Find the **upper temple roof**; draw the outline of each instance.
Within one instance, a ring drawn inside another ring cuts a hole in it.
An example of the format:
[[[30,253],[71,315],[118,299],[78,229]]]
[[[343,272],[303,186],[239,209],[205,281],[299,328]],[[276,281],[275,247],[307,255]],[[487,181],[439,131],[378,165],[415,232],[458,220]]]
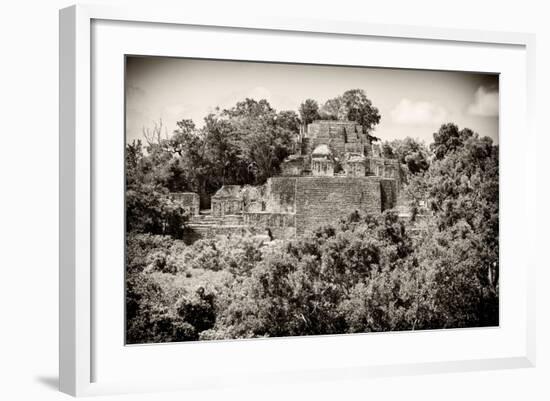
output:
[[[346,162],[363,162],[367,159],[366,158],[364,155],[355,153],[347,153],[345,157]]]
[[[332,155],[332,153],[327,144],[320,144],[313,150],[312,155],[313,156],[328,156]]]
[[[213,198],[231,197],[234,198],[242,198],[241,187],[240,185],[223,185],[213,196]]]

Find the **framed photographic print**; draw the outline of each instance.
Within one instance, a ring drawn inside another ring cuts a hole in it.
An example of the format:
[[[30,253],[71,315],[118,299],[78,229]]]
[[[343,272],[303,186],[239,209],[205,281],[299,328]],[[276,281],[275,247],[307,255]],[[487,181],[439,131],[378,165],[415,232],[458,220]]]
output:
[[[532,121],[534,39],[531,35],[285,19],[223,20],[151,10],[74,6],[60,12],[60,390],[75,395],[181,389],[341,378],[534,366],[534,216],[534,164]]]

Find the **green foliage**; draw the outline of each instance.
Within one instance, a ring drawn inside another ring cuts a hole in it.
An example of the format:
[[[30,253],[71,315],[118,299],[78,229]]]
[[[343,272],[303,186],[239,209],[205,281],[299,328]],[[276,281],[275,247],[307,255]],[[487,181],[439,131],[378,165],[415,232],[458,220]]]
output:
[[[399,161],[399,174],[401,183],[408,184],[413,176],[417,175],[421,175],[430,167],[430,163],[432,156],[427,146],[421,141],[408,137],[384,142],[381,145],[382,156],[389,159],[395,159]]]
[[[128,233],[126,240],[126,248],[127,274],[131,274],[145,272],[150,273],[155,272],[170,273],[172,274],[183,273],[187,271],[185,256],[187,249],[186,245],[180,240],[176,240],[169,236],[146,234]]]
[[[312,99],[307,99],[300,105],[299,110],[300,116],[302,123],[306,126],[316,120],[320,119],[321,117],[319,110],[318,102]]]
[[[436,215],[436,222],[442,230],[463,220],[479,233],[488,229],[485,235],[489,246],[497,246],[498,235],[498,147],[493,145],[491,139],[486,137],[482,138],[473,133],[465,136],[465,140],[452,151],[448,152],[445,158],[435,160],[425,174],[414,179],[413,184],[417,196],[426,199],[430,208]]]
[[[225,270],[238,275],[245,275],[261,260],[260,241],[248,236],[239,237],[230,237],[225,240],[213,239],[207,239],[199,240],[189,247],[183,257],[191,269],[202,269],[216,271]]]
[[[175,296],[170,296],[165,292],[160,284],[156,282],[155,276],[147,273],[130,275],[127,279],[126,298],[126,314],[127,324],[126,339],[129,344],[156,342],[173,342],[195,340],[199,338],[200,332],[210,329],[213,325],[215,320],[214,303],[214,294],[207,294],[201,287],[193,293],[188,293],[181,291]]]
[[[321,109],[321,118],[331,120],[347,120],[354,121],[362,126],[368,135],[380,121],[381,117],[378,110],[367,97],[363,89],[352,89],[345,92],[343,95],[327,100]],[[377,140],[378,138],[369,135],[371,140]]]
[[[301,122],[299,116],[295,111],[288,110],[286,111],[281,111],[277,114],[276,119],[276,124],[283,130],[284,130],[292,136],[299,134],[300,126]]]
[[[188,218],[187,213],[176,203],[171,200],[156,188],[150,185],[141,185],[137,184],[127,188],[126,195],[126,224],[127,232],[135,232],[165,235],[171,235],[180,239],[183,233],[184,225]]]
[[[200,286],[195,290],[171,284],[178,275],[187,276],[189,272],[182,255],[186,252],[186,248],[182,241],[175,240],[170,237],[145,234],[132,234],[127,237],[126,302],[127,343],[166,342],[196,340],[200,332],[209,329],[213,326],[215,318],[214,306],[215,296]],[[167,281],[164,276],[170,277]]]
[[[277,174],[280,164],[289,153],[292,146],[292,137],[298,133],[298,118],[295,112],[283,112],[278,115],[266,100],[255,101],[249,98],[242,102],[238,102],[236,106],[223,112],[223,117],[228,119],[233,131],[237,133],[237,140],[236,145],[240,152],[241,163],[246,165],[252,179],[252,184],[263,183],[269,177]]]
[[[445,328],[450,327],[471,327],[493,325],[498,325],[498,285],[490,280],[488,268],[493,268],[492,264],[498,262],[498,251],[492,255],[494,259],[487,266],[487,244],[483,243],[482,235],[477,233],[464,221],[443,231],[434,230],[428,237],[418,253],[419,257],[419,263],[430,272],[431,287],[434,316],[433,326]]]
[[[347,91],[341,96],[346,110],[346,116],[348,120],[356,122],[361,125],[366,132],[370,133],[373,129],[380,121],[381,117],[378,110],[367,97],[363,89],[353,89]]]
[[[414,177],[408,189],[412,196],[425,201],[429,210],[432,214],[430,234],[418,248],[419,260],[423,266],[432,266],[435,296],[435,307],[447,312],[449,317],[438,325],[446,327],[488,325],[498,324],[499,220],[499,193],[498,146],[494,146],[488,137],[481,138],[466,128],[461,131],[455,126],[444,125],[439,132],[447,134],[437,136],[438,150],[445,149],[442,158],[436,158],[425,174]]]
[[[137,182],[170,191],[192,191],[204,195],[212,195],[222,184],[256,184],[264,182],[266,178],[277,173],[281,162],[291,151],[294,138],[298,135],[300,122],[297,113],[293,111],[276,112],[266,100],[245,99],[231,108],[222,111],[218,109],[204,118],[204,128],[197,129],[193,121],[184,119],[179,121],[172,135],[166,138],[158,136],[148,138],[148,145],[144,150],[140,141],[127,146],[128,186]]]
[[[345,120],[347,116],[347,111],[345,107],[345,104],[341,96],[340,96],[327,100],[323,105],[320,112],[321,119],[326,120]]]
[[[404,138],[406,139],[397,139],[390,142],[383,142],[383,152],[385,157],[397,159],[408,174],[416,175],[424,172],[430,167],[430,152],[424,143],[409,137]]]
[[[431,149],[437,161],[444,158],[447,154],[456,150],[463,146],[467,139],[473,136],[474,134],[471,130],[467,128],[460,130],[456,124],[448,123],[441,126],[437,133],[434,133],[434,141],[430,146]]]
[[[368,283],[380,275],[383,268],[394,269],[400,264],[399,257],[407,257],[412,250],[410,240],[394,214],[388,213],[378,219],[368,216],[352,215],[335,226],[325,226],[303,237],[271,249],[238,285],[239,290],[231,289],[228,307],[219,311],[215,328],[230,338],[341,333],[349,332],[350,328],[346,320],[345,306],[349,304],[350,296],[356,286]],[[210,331],[209,338],[218,338]]]
[[[133,342],[173,341],[327,334],[498,325],[498,292],[492,285],[481,262],[485,257],[480,235],[466,224],[459,224],[441,232],[435,227],[421,236],[411,237],[407,229],[407,224],[390,211],[378,217],[355,213],[333,225],[326,225],[294,240],[260,248],[249,237],[199,241],[192,246],[179,250],[184,267],[173,270],[147,268],[129,277],[127,305]],[[157,247],[148,246],[151,258],[155,267],[158,252]],[[139,244],[129,249],[143,249],[143,245]]]

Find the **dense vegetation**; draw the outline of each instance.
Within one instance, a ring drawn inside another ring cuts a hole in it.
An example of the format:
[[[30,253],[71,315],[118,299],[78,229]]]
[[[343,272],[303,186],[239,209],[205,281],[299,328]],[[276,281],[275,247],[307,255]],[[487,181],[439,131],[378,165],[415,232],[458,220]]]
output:
[[[360,90],[351,90],[319,107],[316,101],[309,99],[302,103],[298,113],[274,110],[267,101],[246,99],[230,109],[216,112],[206,117],[204,127],[198,130],[191,120],[182,120],[172,135],[162,136],[159,129],[147,133],[145,147],[140,141],[127,145],[127,342],[137,343],[298,335],[484,326],[498,325],[498,146],[468,129],[459,129],[455,124],[444,124],[434,136],[434,141],[429,147],[411,138],[382,143],[384,155],[400,160],[403,180],[413,211],[410,221],[399,219],[393,210],[376,217],[353,212],[347,218],[324,226],[290,241],[275,241],[262,245],[255,237],[234,237],[201,240],[186,246],[181,239],[187,216],[164,195],[170,191],[192,191],[207,195],[224,184],[259,184],[278,172],[280,162],[291,152],[300,125],[319,118],[350,119],[359,122],[369,133],[380,120],[378,111]]]

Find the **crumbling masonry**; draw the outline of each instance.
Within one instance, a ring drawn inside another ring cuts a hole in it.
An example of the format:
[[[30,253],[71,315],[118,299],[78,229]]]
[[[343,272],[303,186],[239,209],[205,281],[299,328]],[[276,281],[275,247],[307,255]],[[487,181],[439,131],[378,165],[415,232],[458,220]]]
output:
[[[321,121],[312,122],[296,142],[296,153],[288,157],[281,165],[281,175],[269,178],[264,186],[247,186],[225,185],[211,198],[211,210],[198,211],[198,195],[190,193],[171,194],[192,214],[188,225],[195,238],[246,233],[264,235],[277,239],[291,238],[323,224],[329,223],[356,211],[378,214],[387,209],[395,207],[400,186],[398,161],[382,157],[379,145],[372,144],[360,125],[349,121]]]

